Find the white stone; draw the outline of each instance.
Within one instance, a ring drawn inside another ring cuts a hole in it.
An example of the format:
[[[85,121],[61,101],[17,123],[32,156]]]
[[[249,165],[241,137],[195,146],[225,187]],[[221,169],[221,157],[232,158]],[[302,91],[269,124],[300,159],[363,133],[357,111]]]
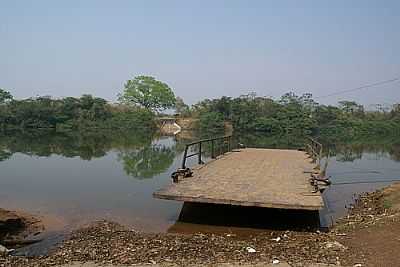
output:
[[[255,253],[256,251],[254,248],[250,247],[246,247],[247,252],[251,253]]]
[[[336,241],[332,241],[334,242],[327,242],[325,243],[325,247],[326,249],[341,250],[345,250],[348,248],[346,247],[340,243]]]

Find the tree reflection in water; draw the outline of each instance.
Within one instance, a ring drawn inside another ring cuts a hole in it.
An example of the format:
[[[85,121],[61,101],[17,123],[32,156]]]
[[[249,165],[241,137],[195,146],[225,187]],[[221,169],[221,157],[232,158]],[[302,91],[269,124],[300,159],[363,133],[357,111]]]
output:
[[[175,156],[175,152],[173,148],[162,145],[149,145],[137,150],[122,152],[120,152],[118,158],[123,164],[124,169],[127,174],[135,178],[142,179],[146,179],[151,178],[162,173],[166,171],[173,162]]]
[[[112,150],[117,152],[118,159],[127,175],[137,179],[149,179],[166,171],[173,163],[175,157],[184,150],[184,144],[191,140],[183,139],[179,141],[168,139],[160,139],[152,133],[136,131],[113,131],[100,130],[89,132],[71,132],[65,133],[45,132],[13,133],[5,135],[0,135],[0,161],[8,160],[14,153],[20,153],[31,156],[48,157],[56,154],[67,158],[78,157],[83,160],[90,160],[103,157]],[[320,140],[324,143],[325,151],[329,151],[329,157],[335,156],[337,161],[352,162],[363,157],[367,152],[377,158],[388,157],[395,161],[400,161],[400,143],[398,139],[382,138],[354,140],[346,143]],[[242,143],[249,147],[284,148],[294,149],[304,147],[307,138],[295,136],[281,136],[259,135],[252,133],[236,133],[234,141]],[[209,156],[211,149],[205,145],[203,149],[205,156]]]
[[[356,160],[363,159],[361,158],[368,154],[373,155],[375,159],[389,158],[395,161],[400,161],[400,145],[399,140],[395,139],[385,138],[380,139],[376,139],[356,140],[350,141],[346,143],[335,143],[327,145],[326,146],[329,151],[329,156],[331,157],[335,156],[337,161],[344,162],[352,162]]]
[[[4,161],[10,158],[13,154],[14,153],[12,153],[6,149],[0,149],[0,161]]]
[[[14,133],[0,136],[0,161],[4,161],[8,159],[15,153],[19,153],[31,156],[45,157],[49,157],[53,155],[59,155],[68,158],[78,157],[83,160],[90,160],[103,157],[112,150],[116,150],[118,154],[118,159],[121,163],[127,175],[131,176],[138,179],[146,179],[151,178],[167,170],[172,163],[176,154],[175,147],[175,141],[170,144],[158,144],[157,139],[153,133],[125,131],[121,132],[101,131],[83,133],[77,132],[62,133],[48,132],[44,132]]]

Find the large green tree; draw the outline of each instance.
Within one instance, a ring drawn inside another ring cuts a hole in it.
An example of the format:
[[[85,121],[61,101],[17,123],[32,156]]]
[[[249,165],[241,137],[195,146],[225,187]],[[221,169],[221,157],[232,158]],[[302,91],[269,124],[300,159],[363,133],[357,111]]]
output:
[[[5,90],[0,88],[0,104],[13,99],[13,97],[9,92]]]
[[[175,98],[174,94],[172,90],[167,84],[157,80],[153,77],[149,76],[138,76],[133,79],[129,80],[125,83],[123,93],[119,96],[119,100],[124,103],[137,106],[140,106],[153,111],[161,111],[169,108],[173,108],[175,104]]]

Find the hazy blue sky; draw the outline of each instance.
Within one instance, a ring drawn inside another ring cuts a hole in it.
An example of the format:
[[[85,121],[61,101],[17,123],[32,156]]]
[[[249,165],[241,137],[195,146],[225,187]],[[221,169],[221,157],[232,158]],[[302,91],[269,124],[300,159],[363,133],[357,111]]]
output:
[[[190,103],[206,98],[212,98],[224,95],[237,96],[254,90],[258,95],[278,97],[291,89],[297,93],[309,92],[319,96],[377,81],[384,80],[400,76],[400,1],[347,1],[236,1],[232,0],[192,1],[152,0],[132,1],[51,1],[35,1],[1,0],[0,5],[0,88],[7,88],[18,98],[40,95],[73,96],[89,93],[111,100],[122,90],[124,81],[139,74],[152,75],[170,85],[176,93]],[[400,102],[400,82],[339,96],[318,99],[323,103],[334,103],[343,98],[356,100],[365,104]]]

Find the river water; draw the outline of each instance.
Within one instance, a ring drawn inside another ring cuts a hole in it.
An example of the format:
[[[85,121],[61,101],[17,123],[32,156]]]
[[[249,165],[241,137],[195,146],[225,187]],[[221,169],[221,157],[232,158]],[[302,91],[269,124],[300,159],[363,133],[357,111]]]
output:
[[[128,133],[95,133],[83,135],[50,134],[30,135],[23,134],[0,137],[0,207],[12,210],[22,210],[41,217],[47,227],[47,237],[76,228],[96,220],[105,219],[115,221],[141,231],[152,232],[180,231],[185,232],[204,230],[212,231],[216,229],[206,224],[201,226],[194,224],[177,222],[182,208],[182,203],[156,199],[151,196],[153,192],[171,182],[170,174],[178,168],[181,162],[185,143],[194,138],[160,136],[152,137],[146,134]],[[324,192],[325,209],[320,212],[320,221],[322,226],[329,226],[339,217],[344,215],[346,211],[345,207],[351,204],[356,194],[377,189],[389,184],[391,180],[400,179],[400,141],[392,140],[378,141],[365,140],[346,144],[326,142],[325,150],[329,151],[328,164],[328,174],[334,184]],[[301,145],[301,141],[286,138],[282,139],[247,135],[239,138],[240,142],[252,147],[293,148]],[[219,231],[233,231],[222,227],[218,227]]]

